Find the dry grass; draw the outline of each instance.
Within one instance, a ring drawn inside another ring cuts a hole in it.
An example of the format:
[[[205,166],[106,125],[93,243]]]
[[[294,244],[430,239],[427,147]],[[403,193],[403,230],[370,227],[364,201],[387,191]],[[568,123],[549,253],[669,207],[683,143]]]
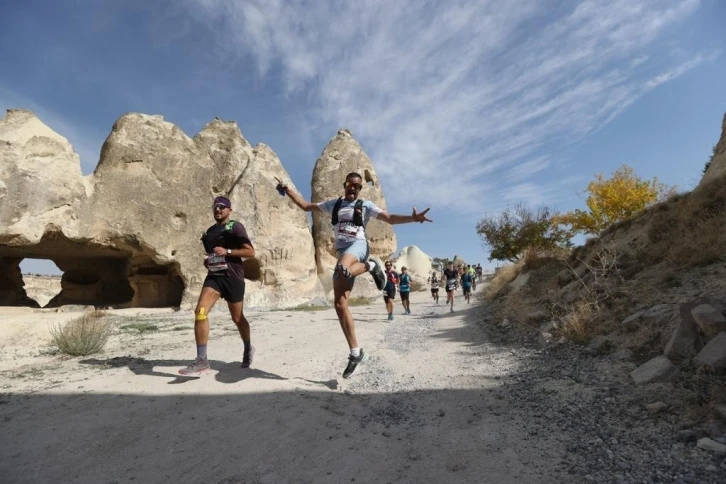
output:
[[[566,312],[561,319],[561,333],[571,341],[582,343],[588,341],[592,332],[592,327],[596,314],[596,310],[593,305],[585,301],[578,301],[567,308]]]
[[[58,325],[50,329],[52,344],[58,347],[60,352],[73,356],[84,356],[100,352],[104,347],[113,330],[113,324],[105,320],[103,311],[91,311],[71,320],[62,325]]]
[[[367,297],[357,296],[349,298],[348,303],[349,306],[364,306],[372,304],[375,300]]]
[[[726,253],[726,184],[721,180],[716,180],[685,195],[677,195],[660,205],[653,211],[647,233],[649,244],[648,251],[651,258],[664,259],[681,266],[702,266],[723,260]]]
[[[523,261],[516,262],[518,263],[504,266],[497,271],[490,281],[484,292],[485,298],[490,300],[496,298],[509,283],[510,283],[522,272],[524,265]]]

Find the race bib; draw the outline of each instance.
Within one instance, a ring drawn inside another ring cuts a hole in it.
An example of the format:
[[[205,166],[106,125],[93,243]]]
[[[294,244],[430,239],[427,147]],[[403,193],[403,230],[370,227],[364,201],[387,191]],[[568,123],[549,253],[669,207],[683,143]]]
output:
[[[227,270],[228,266],[226,261],[226,257],[223,255],[209,254],[208,259],[208,270],[211,272],[218,272]]]
[[[451,279],[447,281],[447,291],[451,291],[455,290],[456,286],[456,281],[455,279]]]
[[[351,241],[356,239],[357,237],[359,227],[349,220],[344,222],[339,222],[337,232],[337,238]]]

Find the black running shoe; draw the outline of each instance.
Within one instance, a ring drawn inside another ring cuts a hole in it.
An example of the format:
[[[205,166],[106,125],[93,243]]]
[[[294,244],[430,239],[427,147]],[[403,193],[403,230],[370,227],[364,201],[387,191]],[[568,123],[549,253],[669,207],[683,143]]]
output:
[[[386,276],[382,269],[382,265],[380,260],[376,258],[372,258],[371,261],[375,264],[373,269],[370,270],[370,273],[374,280],[378,290],[382,291],[386,285]]]
[[[244,350],[243,355],[243,360],[241,366],[243,368],[248,368],[251,366],[255,352],[255,350],[254,346],[250,345],[250,349],[248,350]]]
[[[359,364],[364,362],[368,360],[368,356],[361,348],[360,356],[357,358],[351,355],[349,356],[349,360],[346,368],[343,373],[343,378],[348,378],[353,375],[357,368]]]

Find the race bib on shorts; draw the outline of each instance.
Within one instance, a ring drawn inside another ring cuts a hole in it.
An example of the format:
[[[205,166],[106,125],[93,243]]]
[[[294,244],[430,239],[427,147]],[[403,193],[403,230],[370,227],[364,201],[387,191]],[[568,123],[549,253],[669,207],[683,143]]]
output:
[[[208,270],[211,272],[218,272],[227,270],[228,266],[226,261],[226,257],[223,255],[209,254],[208,259]]]
[[[447,291],[451,291],[455,290],[456,286],[456,281],[455,279],[451,279],[447,281],[447,285],[446,287]]]

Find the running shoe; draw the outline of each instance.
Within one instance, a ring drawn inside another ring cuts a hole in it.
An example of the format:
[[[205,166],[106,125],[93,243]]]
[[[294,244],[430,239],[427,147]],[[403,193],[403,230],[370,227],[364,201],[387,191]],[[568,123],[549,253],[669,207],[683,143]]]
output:
[[[377,288],[381,291],[385,288],[386,284],[386,277],[383,271],[381,261],[377,258],[372,258],[371,261],[375,263],[373,269],[370,269],[370,273],[373,278]]]
[[[195,361],[187,367],[182,369],[178,371],[179,374],[187,376],[197,376],[210,370],[210,365],[207,359],[202,359],[201,357],[197,357]]]
[[[388,316],[388,320],[391,321],[395,320],[394,319],[394,318],[393,314],[389,314]]]
[[[248,368],[251,366],[255,352],[255,347],[251,345],[249,350],[244,350],[243,355],[243,360],[241,366],[243,368]]]
[[[368,355],[361,348],[360,356],[356,358],[350,354],[348,363],[343,373],[343,378],[348,378],[353,375],[357,368],[359,364],[360,364],[368,360]]]

